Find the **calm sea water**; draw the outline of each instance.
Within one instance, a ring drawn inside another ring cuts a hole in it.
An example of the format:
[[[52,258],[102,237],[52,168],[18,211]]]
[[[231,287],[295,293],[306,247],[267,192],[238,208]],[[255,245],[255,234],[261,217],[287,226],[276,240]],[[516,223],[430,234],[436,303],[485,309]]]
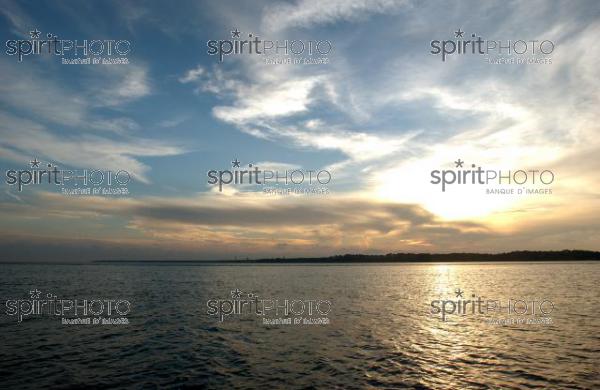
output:
[[[115,388],[365,388],[468,389],[501,388],[562,388],[585,389],[600,388],[600,263],[530,263],[498,264],[437,264],[185,266],[161,265],[3,265],[0,273],[1,329],[0,387],[19,389],[86,387]],[[82,299],[110,298],[130,300],[129,325],[64,325],[58,316],[28,316],[20,323],[7,313],[6,300],[29,299],[29,291],[36,290],[63,298]],[[228,299],[235,288],[264,298],[329,300],[332,305],[328,325],[264,325],[257,315],[230,315],[222,322],[207,313],[207,300]],[[474,296],[505,302],[509,299],[533,299],[552,302],[553,310],[546,316],[501,312],[450,314],[442,322],[440,313],[432,313],[431,301],[469,299]],[[516,320],[533,318],[551,318],[545,323],[516,323]],[[501,318],[505,323],[489,322]]]

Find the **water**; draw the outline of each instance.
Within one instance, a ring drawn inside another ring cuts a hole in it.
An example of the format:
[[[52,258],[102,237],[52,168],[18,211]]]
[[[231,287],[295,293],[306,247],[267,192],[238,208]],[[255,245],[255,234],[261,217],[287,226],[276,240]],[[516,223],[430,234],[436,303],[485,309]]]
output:
[[[90,387],[120,388],[191,387],[222,388],[412,388],[469,389],[494,388],[600,388],[600,322],[597,309],[600,302],[600,263],[467,264],[279,265],[194,266],[150,265],[2,265],[0,279],[2,356],[0,387],[19,389]],[[5,300],[29,298],[28,291],[36,289],[72,299],[119,298],[131,301],[130,325],[63,325],[58,317],[31,316],[18,323],[15,316],[6,316]],[[264,297],[331,300],[330,325],[264,325],[256,315],[230,316],[223,321],[207,314],[207,299],[231,299],[231,290],[237,289]],[[501,299],[532,298],[550,300],[554,306],[550,324],[486,324],[488,318],[524,317],[504,313],[449,315],[447,322],[431,312],[431,300],[456,299],[457,288],[464,292],[464,300],[471,296]]]

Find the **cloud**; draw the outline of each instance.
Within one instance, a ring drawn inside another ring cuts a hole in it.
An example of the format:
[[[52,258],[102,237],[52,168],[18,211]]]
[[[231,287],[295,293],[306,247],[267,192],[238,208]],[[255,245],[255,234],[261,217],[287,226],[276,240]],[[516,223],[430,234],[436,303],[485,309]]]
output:
[[[194,83],[197,87],[194,92],[208,92],[233,101],[233,105],[221,105],[213,107],[213,113],[215,117],[223,121],[238,125],[252,124],[263,119],[268,119],[285,117],[308,111],[308,105],[312,102],[311,93],[323,80],[318,77],[306,77],[282,81],[278,79],[272,82],[261,78],[252,83],[245,83],[236,78],[235,74],[228,74],[218,67],[209,72],[205,71],[203,67],[199,66],[188,71],[178,80],[182,83]]]
[[[288,129],[280,129],[279,135],[291,138],[298,144],[305,146],[310,146],[322,150],[340,150],[354,162],[361,162],[371,160],[381,159],[402,149],[415,134],[411,133],[398,136],[394,136],[390,135],[386,136],[341,130],[333,128],[322,130],[318,132],[314,132],[290,128]]]
[[[29,206],[26,194],[14,212],[2,209],[3,223],[13,234],[30,219],[40,215],[52,222],[101,215],[94,223],[112,240],[60,243],[69,248],[115,245],[126,255],[145,254],[143,244],[177,256],[210,256],[215,253],[302,254],[400,250],[422,251],[541,249],[560,249],[571,246],[598,249],[598,166],[600,150],[598,115],[600,46],[592,44],[600,32],[600,22],[589,12],[591,1],[574,4],[511,3],[507,7],[498,3],[460,2],[441,7],[436,2],[380,1],[297,1],[256,6],[217,4],[192,6],[215,20],[192,18],[176,24],[166,22],[191,9],[132,5],[123,16],[130,27],[149,23],[170,30],[188,46],[190,35],[218,25],[255,32],[268,39],[332,39],[335,49],[327,66],[265,66],[257,56],[239,56],[212,67],[203,62],[169,80],[186,85],[195,93],[212,93],[215,99],[196,99],[204,104],[216,100],[211,109],[215,119],[244,133],[224,136],[214,142],[215,150],[242,144],[263,155],[261,164],[278,164],[283,167],[319,162],[333,173],[335,185],[345,184],[328,199],[264,198],[232,189],[225,195],[209,191],[197,198],[70,199],[46,197]],[[127,105],[152,94],[155,89],[152,77],[169,65],[153,58],[124,67],[77,68],[85,78],[70,78],[63,83],[55,68],[39,66],[44,59],[17,64],[0,59],[0,102],[11,115],[0,115],[0,158],[23,163],[36,156],[67,165],[126,169],[148,183],[153,178],[144,156],[169,156],[186,152],[182,147],[171,142],[132,137],[152,118],[131,116],[137,105]],[[507,197],[491,197],[460,190],[439,194],[429,182],[430,170],[449,168],[457,158],[489,168],[548,168],[557,172],[556,192],[550,197],[515,200]],[[427,52],[431,39],[448,39],[453,29],[460,27],[488,39],[551,39],[557,43],[552,65],[486,65],[480,56],[457,55],[444,62]],[[1,10],[13,26],[30,23],[14,2]],[[74,225],[89,238],[99,232],[84,220]],[[179,118],[154,122],[163,127],[175,126]],[[170,93],[170,85],[154,98],[159,101]],[[128,242],[117,241],[116,236],[126,235]],[[245,133],[257,138],[248,142]]]
[[[11,23],[12,29],[14,33],[20,36],[24,36],[33,28],[35,28],[33,21],[23,10],[18,4],[17,2],[9,0],[2,0],[0,3],[0,13]]]
[[[186,115],[181,115],[183,116],[178,116],[170,119],[166,119],[159,122],[157,126],[164,128],[172,128],[178,126],[190,118]]]
[[[140,126],[137,122],[130,118],[126,118],[122,117],[124,118],[104,119],[96,120],[90,123],[90,127],[101,130],[108,131],[118,134],[126,134],[132,131],[140,130]]]
[[[23,202],[23,200],[17,195],[11,192],[10,189],[6,189],[8,190],[5,190],[5,194],[19,202]]]
[[[4,254],[3,261],[23,261],[69,263],[80,263],[95,260],[155,260],[170,259],[174,260],[181,259],[221,259],[220,254],[208,251],[200,257],[197,251],[182,247],[175,251],[170,248],[152,240],[137,240],[131,239],[127,240],[111,239],[60,237],[26,234],[16,234],[9,232],[3,232],[0,241],[0,247]]]
[[[283,172],[287,170],[292,171],[297,169],[301,169],[301,165],[280,162],[266,161],[260,161],[253,164],[255,166],[259,167],[263,170],[267,170]]]
[[[108,66],[104,67],[96,74],[93,82],[98,85],[102,85],[102,88],[98,88],[101,92],[94,95],[96,101],[96,105],[105,106],[116,106],[136,100],[149,95],[152,90],[149,79],[147,69],[140,65],[134,65],[130,64],[125,66]]]
[[[327,24],[342,21],[353,21],[364,19],[371,14],[389,13],[409,3],[403,0],[357,0],[353,1],[339,0],[333,0],[325,2],[317,0],[300,0],[293,4],[285,4],[281,3],[272,5],[265,7],[265,11],[263,15],[262,24],[266,30],[279,30],[292,27],[302,27],[306,28],[321,24]]]
[[[317,83],[317,79],[303,79],[297,80],[289,81],[268,86],[262,85],[240,87],[237,92],[238,99],[235,106],[218,106],[213,108],[213,112],[216,117],[224,121],[236,124],[241,124],[251,121],[263,118],[271,118],[287,116],[303,112],[305,112],[310,101],[309,94]]]
[[[199,65],[195,69],[191,69],[186,72],[184,76],[183,76],[178,79],[180,83],[189,83],[198,80],[200,76],[204,74],[205,71],[203,67]]]
[[[317,199],[291,197],[267,198],[260,194],[240,193],[224,196],[209,194],[187,199],[160,198],[126,199],[90,197],[80,198],[41,192],[32,204],[10,205],[0,203],[0,213],[8,221],[25,218],[29,215],[40,217],[47,221],[78,218],[77,229],[81,238],[98,237],[97,224],[87,224],[85,216],[95,215],[93,221],[106,221],[105,230],[115,229],[112,221],[125,219],[129,230],[138,234],[132,234],[132,242],[151,240],[165,249],[170,247],[176,258],[179,252],[190,249],[200,257],[215,250],[224,255],[246,251],[247,254],[267,253],[285,246],[287,253],[306,254],[333,254],[342,251],[380,251],[435,246],[438,240],[449,240],[448,236],[458,237],[464,234],[489,234],[484,226],[468,223],[440,223],[434,216],[416,205],[376,202],[358,197],[321,198]],[[436,228],[434,241],[429,241],[427,234],[418,233],[432,231]],[[45,204],[42,209],[36,206],[38,202]]]
[[[235,67],[241,74],[234,77],[223,72],[206,72],[199,81],[202,90],[216,93],[223,101],[212,109],[215,117],[263,140],[279,142],[301,150],[338,151],[343,153],[342,159],[330,164],[337,180],[347,178],[353,189],[365,191],[375,198],[404,203],[416,203],[444,218],[501,221],[507,226],[516,222],[500,216],[504,210],[525,209],[530,218],[541,218],[541,214],[528,206],[535,202],[543,209],[567,204],[569,199],[585,197],[598,191],[597,181],[589,169],[578,173],[579,180],[560,171],[560,160],[573,161],[578,154],[599,152],[597,108],[600,103],[595,65],[600,59],[599,47],[590,44],[600,29],[599,21],[585,16],[585,7],[570,7],[558,16],[551,8],[520,4],[506,8],[502,23],[489,16],[480,21],[473,20],[464,28],[490,39],[553,39],[557,45],[552,65],[486,65],[482,56],[457,56],[444,63],[430,54],[423,44],[452,32],[448,29],[431,27],[443,14],[452,26],[464,24],[464,16],[476,3],[461,3],[442,10],[433,3],[424,3],[418,10],[405,2],[334,2],[323,5],[308,1],[265,7],[262,21],[273,30],[295,27],[310,27],[363,17],[355,35],[336,36],[336,55],[328,66],[308,68],[289,66],[272,67],[266,73],[261,65],[243,57]],[[559,173],[554,196],[540,199],[496,198],[472,191],[459,191],[452,195],[435,193],[428,179],[431,170],[445,167],[458,158],[480,165],[501,169],[538,168],[551,169]],[[393,28],[375,26],[380,20],[365,19],[396,10],[398,22]],[[360,56],[348,48],[363,46]],[[386,50],[392,40],[399,50]],[[530,23],[534,17],[547,23]],[[213,88],[205,88],[210,79]],[[389,41],[376,39],[389,36]]]
[[[162,142],[142,138],[113,140],[105,137],[89,135],[66,135],[60,136],[52,133],[42,125],[25,119],[21,119],[0,111],[0,152],[3,157],[22,163],[33,157],[44,158],[54,163],[80,168],[108,169],[117,171],[122,169],[126,170],[139,181],[146,183],[151,181],[148,175],[150,167],[138,161],[135,157],[150,156],[170,156],[184,153],[184,149],[178,146],[169,145]]]
[[[17,65],[5,60],[0,59],[0,101],[10,107],[17,112],[25,112],[26,117],[44,120],[63,125],[76,126],[85,124],[85,118],[87,114],[87,103],[80,95],[67,91],[50,78],[45,76],[42,72],[35,69],[31,64],[24,63]],[[22,77],[23,68],[27,68],[27,77]],[[54,104],[60,101],[60,105]]]
[[[82,93],[76,93],[46,74],[47,70],[24,63],[16,65],[0,59],[0,101],[10,108],[11,114],[0,110],[0,157],[14,161],[23,162],[33,157],[43,158],[54,163],[76,167],[118,170],[125,169],[137,180],[146,183],[151,181],[149,175],[150,167],[137,159],[144,156],[171,156],[184,153],[184,149],[171,143],[142,138],[132,139],[129,134],[142,128],[134,119],[122,116],[108,116],[96,114],[96,109],[116,106],[142,97],[150,93],[146,69],[141,66],[99,66],[87,74],[87,89]],[[72,130],[76,129],[78,133],[65,130],[65,125]],[[22,71],[27,71],[28,77],[22,77]],[[101,86],[97,90],[90,86]],[[100,131],[103,136],[96,135]]]
[[[381,135],[343,129],[328,124],[320,118],[315,118],[302,122],[298,125],[283,124],[281,121],[310,112],[312,107],[328,97],[328,93],[319,94],[318,88],[326,90],[329,82],[326,78],[320,76],[300,78],[282,82],[271,82],[267,80],[258,80],[252,84],[245,84],[240,82],[230,83],[228,78],[221,71],[214,79],[219,82],[213,89],[207,88],[203,81],[203,90],[222,94],[227,93],[229,98],[233,99],[233,105],[221,105],[213,108],[213,113],[216,118],[235,125],[242,131],[259,138],[274,140],[286,140],[293,146],[309,147],[321,150],[340,150],[354,162],[380,159],[400,150],[415,134],[414,132],[398,135],[387,134]]]
[[[589,197],[600,192],[596,171],[592,167],[597,164],[600,142],[597,136],[600,129],[596,107],[600,104],[600,95],[596,92],[599,84],[592,70],[600,58],[600,50],[589,43],[600,29],[600,22],[592,21],[588,24],[562,23],[532,35],[537,39],[554,39],[557,49],[549,65],[522,65],[517,72],[511,70],[517,65],[506,65],[506,69],[496,69],[493,73],[473,66],[467,79],[460,79],[466,65],[476,63],[480,58],[465,58],[462,67],[444,67],[441,71],[447,73],[440,79],[438,70],[441,64],[424,66],[415,77],[418,82],[407,82],[397,91],[383,89],[382,94],[388,103],[394,101],[399,109],[406,105],[427,108],[428,115],[436,115],[452,123],[451,131],[440,131],[436,137],[416,138],[411,144],[412,149],[420,151],[409,158],[398,161],[392,166],[382,167],[374,183],[377,192],[383,199],[407,202],[417,202],[438,215],[448,218],[478,218],[508,228],[520,223],[503,211],[515,209],[526,210],[527,218],[542,221],[550,209],[554,218],[566,218],[560,210],[572,203],[589,210],[596,208],[597,200]],[[485,195],[484,188],[453,188],[451,193],[436,192],[428,182],[430,170],[447,169],[456,158],[491,169],[513,170],[520,169],[551,169],[556,175],[556,182],[552,185],[553,195],[543,197],[509,196],[501,197]],[[530,14],[515,12],[516,23]],[[511,37],[511,32],[496,31],[497,36]],[[409,181],[411,186],[401,185]]]
[[[220,97],[228,97],[237,94],[242,87],[243,89],[243,84],[236,79],[236,74],[232,73],[227,73],[217,66],[214,66],[211,71],[207,71],[202,65],[198,65],[197,67],[189,70],[177,80],[183,84],[192,84],[196,86],[194,89],[194,93],[198,94],[202,92],[207,92],[212,93]]]
[[[600,235],[600,225],[590,213],[573,214],[568,223],[550,218],[543,222],[530,221],[510,232],[495,230],[484,224],[466,221],[445,222],[418,205],[375,201],[358,194],[316,199],[291,197],[267,198],[260,194],[238,193],[225,196],[206,194],[193,198],[167,198],[147,197],[139,199],[88,197],[65,197],[59,194],[40,193],[29,203],[0,203],[0,216],[8,223],[18,218],[23,224],[29,216],[40,218],[47,223],[59,224],[66,219],[71,221],[68,226],[77,230],[78,240],[54,237],[44,231],[38,220],[31,220],[32,227],[26,235],[15,229],[0,241],[0,248],[9,260],[46,258],[41,243],[53,242],[52,249],[64,248],[70,254],[61,260],[78,260],[107,258],[132,259],[177,259],[223,259],[241,255],[250,257],[295,256],[321,256],[345,253],[436,252],[474,251],[495,252],[519,249],[551,249],[578,248],[595,249]],[[14,243],[22,241],[27,236],[33,250],[25,255],[15,250]],[[115,221],[126,224],[125,231],[118,240],[109,233],[115,229]],[[95,253],[88,250],[91,242],[100,249]]]
[[[81,93],[76,93],[71,89],[49,77],[48,71],[39,69],[32,65],[24,63],[17,65],[5,60],[0,60],[0,101],[10,107],[16,115],[22,114],[28,118],[83,129],[106,130],[118,133],[139,128],[134,120],[129,118],[119,118],[103,119],[93,113],[94,108],[114,107],[146,96],[151,92],[146,69],[140,66],[104,66],[87,76],[86,89]],[[21,77],[23,71],[28,72],[28,77]],[[90,89],[89,86],[98,86]],[[60,101],[60,105],[55,104]]]

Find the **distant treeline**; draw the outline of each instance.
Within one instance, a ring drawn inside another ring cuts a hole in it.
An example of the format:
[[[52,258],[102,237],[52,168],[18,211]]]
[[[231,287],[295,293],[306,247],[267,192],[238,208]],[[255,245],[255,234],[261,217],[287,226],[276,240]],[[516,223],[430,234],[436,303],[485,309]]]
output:
[[[254,264],[261,263],[265,264],[308,263],[379,263],[439,262],[520,262],[528,262],[600,260],[600,252],[583,250],[563,250],[561,251],[516,251],[496,254],[474,253],[393,253],[382,255],[349,254],[326,257],[300,258],[278,258],[222,260],[107,260],[93,261],[97,263],[153,263],[158,265],[179,264],[196,264],[200,265],[221,264]]]
[[[250,260],[239,260],[234,262],[279,263],[308,263],[312,262],[343,263],[395,262],[446,262],[511,261],[566,261],[589,260],[600,260],[600,252],[595,251],[577,250],[563,250],[561,251],[516,251],[504,253],[491,254],[479,253],[449,253],[445,254],[427,253],[393,253],[381,255],[349,254],[318,258],[277,258]]]

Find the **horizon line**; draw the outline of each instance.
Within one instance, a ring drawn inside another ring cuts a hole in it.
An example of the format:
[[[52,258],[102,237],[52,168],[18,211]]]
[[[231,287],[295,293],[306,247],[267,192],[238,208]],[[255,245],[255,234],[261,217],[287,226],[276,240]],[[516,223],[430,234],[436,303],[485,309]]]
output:
[[[210,259],[205,260],[197,259],[96,259],[77,261],[48,260],[44,261],[26,260],[21,261],[17,260],[4,261],[0,260],[0,264],[41,264],[70,265],[116,263],[175,263],[234,264],[275,264],[298,263],[428,263],[441,262],[462,263],[485,262],[529,262],[600,261],[600,251],[577,249],[564,249],[551,251],[531,250],[519,250],[507,252],[492,253],[478,252],[453,252],[443,253],[421,252],[401,252],[382,254],[374,254],[352,253],[315,257],[280,257],[258,258]],[[528,259],[519,258],[527,255]]]

